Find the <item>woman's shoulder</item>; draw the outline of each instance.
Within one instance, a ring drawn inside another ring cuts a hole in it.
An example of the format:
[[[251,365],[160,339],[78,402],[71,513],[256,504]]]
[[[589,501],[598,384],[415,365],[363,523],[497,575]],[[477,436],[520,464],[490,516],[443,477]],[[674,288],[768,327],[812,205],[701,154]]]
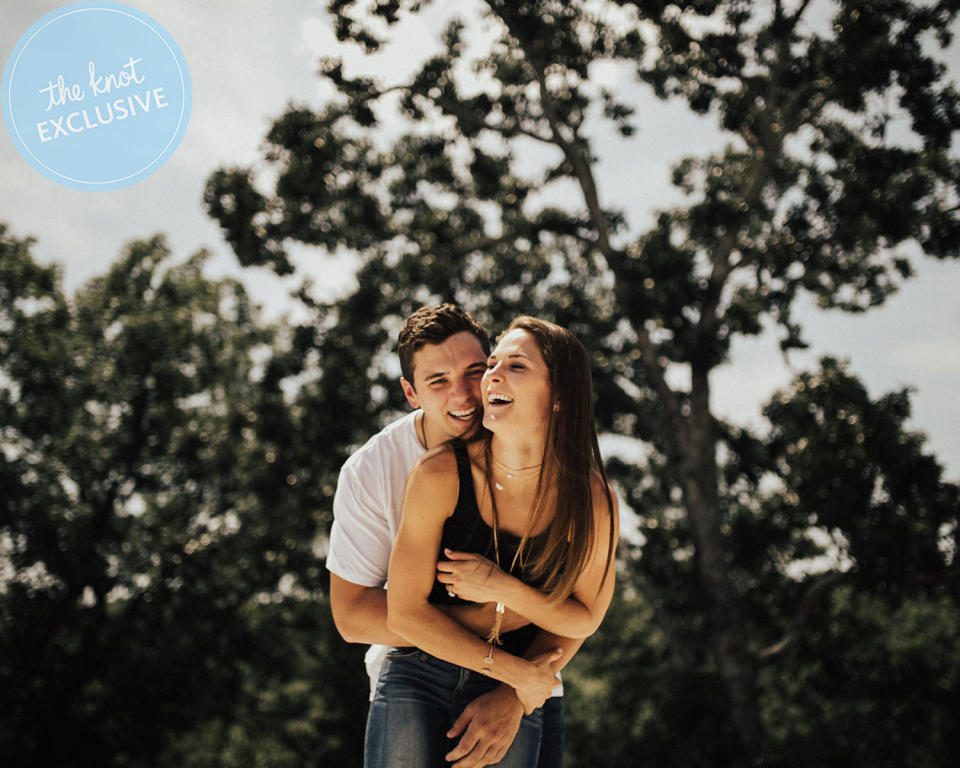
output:
[[[612,484],[603,477],[600,472],[595,469],[591,473],[591,493],[593,501],[593,505],[595,513],[606,515],[612,512],[616,513],[618,506],[616,494]]]
[[[429,510],[436,510],[445,517],[452,512],[459,490],[459,482],[454,451],[448,446],[442,446],[430,450],[423,454],[412,469],[406,483],[404,498],[404,505],[412,504],[422,511]]]
[[[590,470],[591,490],[594,494],[600,493],[601,495],[605,493],[605,490],[609,490],[613,494],[613,486],[604,477],[599,470],[594,467]]]
[[[596,543],[599,548],[598,552],[606,551],[609,564],[619,538],[619,506],[618,499],[612,484],[604,479],[600,472],[596,470],[592,472],[591,485],[594,530],[598,537]]]
[[[420,457],[416,466],[422,466],[427,472],[448,472],[456,470],[459,461],[467,460],[478,467],[483,467],[485,460],[484,454],[485,446],[483,440],[471,440],[467,441],[455,440],[451,442],[447,442],[429,450]]]

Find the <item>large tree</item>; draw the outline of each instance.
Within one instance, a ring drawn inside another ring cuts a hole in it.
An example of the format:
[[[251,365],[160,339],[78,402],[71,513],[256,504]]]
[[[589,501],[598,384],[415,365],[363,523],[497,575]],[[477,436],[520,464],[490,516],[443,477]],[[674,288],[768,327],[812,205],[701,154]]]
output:
[[[488,42],[480,52],[475,20],[449,24],[441,48],[404,81],[376,80],[328,58],[320,73],[336,86],[338,97],[318,110],[292,105],[266,136],[276,186],[265,193],[249,169],[222,169],[211,176],[204,200],[242,263],[292,272],[291,245],[313,245],[322,259],[346,249],[359,254],[358,289],[340,302],[316,302],[306,285],[300,296],[316,310],[316,326],[301,335],[303,360],[321,372],[304,393],[326,407],[338,402],[341,420],[327,423],[331,443],[342,452],[401,403],[384,363],[401,317],[423,302],[446,297],[461,301],[493,328],[518,311],[547,315],[577,332],[593,352],[600,424],[607,431],[635,438],[644,446],[644,461],[624,462],[618,472],[635,507],[644,511],[644,496],[632,490],[651,486],[681,512],[681,522],[664,558],[648,557],[636,577],[651,584],[673,570],[697,593],[682,604],[660,600],[651,619],[665,628],[692,611],[720,697],[714,711],[728,722],[716,758],[732,765],[756,762],[765,751],[758,681],[759,658],[792,605],[823,593],[824,581],[790,571],[798,533],[817,520],[789,518],[790,535],[754,547],[744,565],[739,522],[747,516],[736,495],[759,480],[749,471],[756,440],[718,421],[711,409],[711,373],[728,361],[732,339],[776,325],[784,352],[805,345],[794,311],[798,297],[811,294],[822,308],[859,312],[880,304],[911,274],[910,248],[936,258],[956,258],[960,244],[960,166],[949,150],[960,121],[960,100],[933,54],[936,43],[947,44],[958,3],[860,2],[581,2],[492,0],[458,8],[458,13],[484,15]],[[633,123],[636,106],[598,81],[595,64],[606,61],[625,68],[661,98],[683,100],[694,113],[711,116],[727,144],[721,151],[680,160],[673,175],[684,204],[658,212],[655,225],[644,233],[598,185],[604,120],[638,153],[646,151]],[[390,43],[391,27],[423,4],[401,0],[368,3],[361,12],[351,0],[329,5],[339,38],[370,52]],[[752,589],[774,591],[768,611],[755,611]],[[869,551],[850,547],[853,569],[868,569]],[[765,504],[749,515],[774,516]]]
[[[319,510],[323,489],[298,472],[306,463],[294,460],[296,415],[282,391],[286,342],[262,322],[239,282],[203,277],[204,253],[175,264],[161,236],[131,244],[112,267],[69,298],[62,292],[58,269],[34,262],[28,240],[17,239],[0,226],[0,762],[9,766],[200,765],[315,765],[346,760],[340,735],[359,727],[338,717],[341,697],[308,684],[316,676],[335,681],[358,657],[327,641],[335,634],[328,611],[316,607],[323,578],[311,548],[320,519],[302,510]]]
[[[768,425],[761,437],[726,426],[724,446],[736,448],[723,463],[721,500],[731,574],[739,589],[756,651],[758,700],[765,732],[765,756],[770,766],[947,765],[960,742],[947,714],[959,706],[960,650],[956,519],[960,488],[944,481],[939,463],[924,451],[923,438],[909,429],[910,399],[906,389],[871,399],[863,385],[835,360],[826,358],[816,371],[801,374],[764,406]],[[656,464],[614,468],[644,514],[640,527],[644,541],[623,552],[624,588],[601,632],[587,644],[567,678],[571,755],[576,765],[617,764],[712,766],[729,761],[717,734],[727,703],[704,639],[706,607],[696,585],[689,523],[667,474]]]

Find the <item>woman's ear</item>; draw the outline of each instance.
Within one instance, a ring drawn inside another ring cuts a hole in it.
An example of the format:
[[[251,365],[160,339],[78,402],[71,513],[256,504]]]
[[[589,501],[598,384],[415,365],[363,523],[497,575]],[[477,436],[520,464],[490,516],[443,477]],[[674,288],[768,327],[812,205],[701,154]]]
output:
[[[553,404],[552,408],[553,412],[559,412],[560,410],[560,402],[556,400]]]

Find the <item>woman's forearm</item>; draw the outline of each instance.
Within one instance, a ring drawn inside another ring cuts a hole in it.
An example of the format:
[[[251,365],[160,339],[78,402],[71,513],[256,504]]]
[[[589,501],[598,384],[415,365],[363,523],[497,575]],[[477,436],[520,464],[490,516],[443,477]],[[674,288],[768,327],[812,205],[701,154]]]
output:
[[[587,638],[595,632],[602,620],[603,615],[594,615],[588,607],[572,596],[558,603],[554,602],[543,592],[511,576],[502,595],[501,600],[508,608],[525,617],[529,622],[558,635],[570,638]]]
[[[487,675],[514,688],[528,713],[541,704],[555,686],[555,679],[550,665],[559,654],[560,650],[529,660],[497,650],[428,601],[435,581],[436,555],[440,548],[444,524],[455,507],[459,489],[457,467],[451,451],[428,454],[429,459],[422,459],[411,473],[405,492],[403,516],[393,550],[388,574],[387,627],[424,651],[455,665]]]
[[[496,620],[496,603],[470,603],[447,605],[435,605],[438,609],[444,612],[475,635],[482,638],[488,635]],[[511,610],[507,610],[502,621],[501,632],[516,630],[530,623],[526,618]]]
[[[612,594],[608,588],[600,595],[600,583],[594,566],[592,577],[580,579],[572,595],[559,602],[552,600],[547,594],[506,572],[493,562],[483,556],[444,549],[447,559],[437,562],[435,578],[464,599],[482,603],[493,602],[502,603],[513,612],[522,616],[532,623],[564,637],[585,638],[594,633],[601,622]],[[587,602],[581,599],[582,594],[590,594],[597,590],[595,598]]]
[[[534,671],[532,662],[495,648],[492,654],[490,645],[434,605],[426,603],[416,607],[400,607],[388,604],[388,628],[425,652],[456,665],[486,674],[515,688],[522,687]]]

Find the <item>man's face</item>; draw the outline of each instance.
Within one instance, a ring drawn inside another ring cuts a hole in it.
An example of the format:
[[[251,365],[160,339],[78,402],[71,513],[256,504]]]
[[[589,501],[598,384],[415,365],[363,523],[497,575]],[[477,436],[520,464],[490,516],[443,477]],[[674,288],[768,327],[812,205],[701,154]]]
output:
[[[486,369],[486,357],[479,341],[472,333],[464,331],[451,336],[439,344],[426,344],[412,356],[414,382],[400,379],[405,395],[412,406],[424,410],[424,431],[428,446],[432,447],[451,438],[463,436],[477,424],[482,415],[480,392],[480,381]]]

